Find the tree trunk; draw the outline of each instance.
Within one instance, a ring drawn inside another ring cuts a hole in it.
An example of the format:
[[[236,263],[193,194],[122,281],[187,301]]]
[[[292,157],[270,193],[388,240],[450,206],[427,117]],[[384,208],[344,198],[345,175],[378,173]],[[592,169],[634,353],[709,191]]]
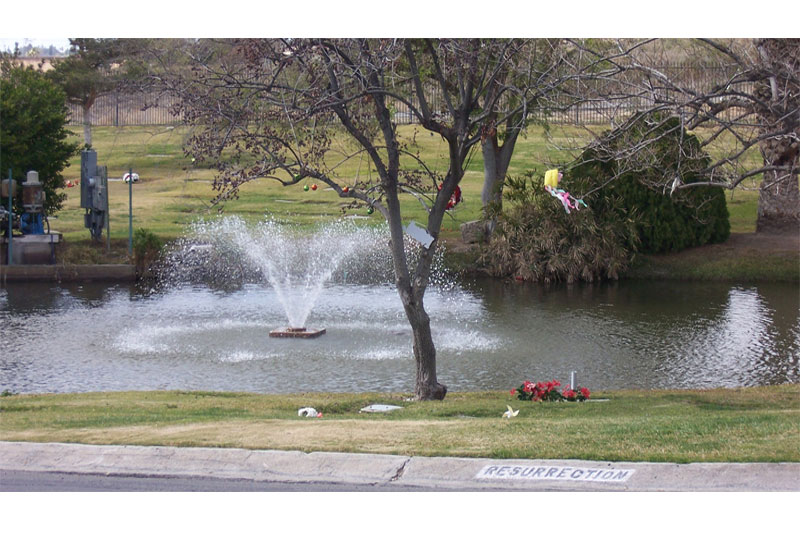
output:
[[[448,389],[444,386],[438,383],[436,373],[436,351],[430,327],[430,319],[424,308],[424,295],[429,276],[434,244],[422,254],[418,261],[416,274],[412,280],[409,270],[405,249],[396,180],[384,180],[386,195],[386,216],[390,231],[391,239],[390,243],[395,273],[395,283],[413,334],[413,350],[416,368],[415,395],[416,400],[443,400]],[[444,209],[443,204],[433,209],[430,216],[435,217],[434,226],[439,227]],[[448,188],[445,193],[452,191]]]
[[[436,351],[430,326],[430,319],[424,308],[424,295],[429,273],[432,250],[425,251],[419,259],[418,271],[412,284],[407,265],[401,225],[398,211],[395,216],[389,216],[389,223],[392,239],[390,244],[393,255],[397,289],[413,334],[413,350],[415,362],[415,399],[420,400],[443,400],[448,389],[437,381],[436,368]],[[387,203],[392,204],[397,202],[396,195],[389,193],[387,197]]]
[[[410,302],[404,305],[406,313],[413,332],[413,349],[416,371],[415,396],[417,400],[443,400],[447,392],[447,387],[437,382],[436,367],[436,351],[432,337],[429,317],[423,306],[422,302]]]
[[[86,104],[83,108],[83,129],[84,141],[86,146],[91,147],[92,143],[91,120],[91,102],[87,107]]]
[[[754,95],[758,103],[757,110],[765,133],[786,132],[763,141],[759,147],[766,167],[780,167],[765,172],[759,194],[757,232],[800,233],[800,193],[798,186],[797,170],[800,165],[800,81],[800,40],[790,39],[765,39],[756,41],[762,66],[769,75],[754,86]]]
[[[793,162],[787,170],[774,170],[765,172],[759,192],[758,213],[756,231],[762,233],[795,233],[800,232],[800,192],[797,175],[791,172],[799,166],[796,145]],[[765,164],[774,165],[781,161],[781,154],[768,148],[762,147]],[[780,144],[773,142],[769,144]]]
[[[484,182],[481,196],[484,214],[487,220],[487,233],[491,236],[496,226],[497,217],[502,211],[502,197],[504,184],[511,158],[519,132],[519,128],[512,128],[510,119],[507,131],[507,136],[502,146],[498,145],[497,130],[493,127],[482,139],[481,144],[484,166]]]
[[[484,166],[484,181],[481,198],[484,215],[487,221],[486,232],[492,234],[496,225],[497,217],[502,210],[502,191],[505,175],[499,175],[498,160],[499,158],[496,134],[482,141],[482,151]]]
[[[493,203],[500,205],[502,204],[502,186],[505,176],[499,174],[499,150],[496,135],[485,139],[482,143],[482,151],[484,166],[484,181],[481,198],[484,209],[489,205]]]

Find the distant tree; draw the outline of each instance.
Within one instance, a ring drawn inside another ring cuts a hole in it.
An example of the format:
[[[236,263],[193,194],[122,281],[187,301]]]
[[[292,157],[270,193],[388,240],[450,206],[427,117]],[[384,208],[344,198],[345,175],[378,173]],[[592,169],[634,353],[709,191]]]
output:
[[[47,75],[63,88],[70,102],[81,106],[83,113],[84,144],[90,147],[92,143],[92,107],[100,96],[113,92],[135,69],[136,62],[131,60],[132,52],[136,47],[134,40],[77,38],[70,39],[71,47],[70,55],[53,61],[53,68]]]
[[[660,189],[655,190],[647,185],[658,180],[667,166],[673,175],[679,175],[683,183],[690,184],[703,175],[711,160],[699,147],[700,143],[696,136],[687,134],[677,116],[664,120],[653,113],[635,122],[637,127],[627,127],[621,136],[614,130],[607,133],[615,139],[609,143],[617,147],[637,146],[643,133],[655,139],[648,147],[648,154],[660,163],[657,169],[646,164],[633,166],[627,161],[621,161],[628,170],[620,172],[616,161],[600,161],[592,148],[581,154],[579,160],[589,162],[575,164],[570,171],[569,187],[595,191],[591,196],[591,210],[602,219],[608,205],[620,206],[612,213],[616,218],[630,219],[639,236],[633,243],[635,251],[649,254],[678,251],[685,248],[726,241],[730,235],[729,215],[723,191],[719,188],[699,187],[671,190],[666,194]]]
[[[64,92],[39,70],[14,63],[13,58],[6,56],[0,62],[0,155],[0,174],[5,180],[10,168],[15,179],[21,183],[28,170],[38,171],[46,195],[45,212],[51,215],[60,209],[66,196],[58,190],[64,187],[63,171],[69,164],[69,159],[78,152],[78,143],[68,141],[71,134],[66,128],[69,115]],[[21,186],[19,192],[21,200]]]
[[[488,232],[492,232],[496,223],[496,214],[502,211],[503,188],[516,143],[528,124],[538,102],[548,90],[540,76],[545,69],[552,68],[549,60],[557,55],[558,40],[539,39],[510,41],[503,53],[509,56],[504,69],[495,76],[494,82],[482,93],[483,99],[481,106],[488,117],[480,138],[481,152],[483,157],[484,181],[481,196],[484,213],[489,221]],[[491,47],[486,53],[498,53],[497,47]]]

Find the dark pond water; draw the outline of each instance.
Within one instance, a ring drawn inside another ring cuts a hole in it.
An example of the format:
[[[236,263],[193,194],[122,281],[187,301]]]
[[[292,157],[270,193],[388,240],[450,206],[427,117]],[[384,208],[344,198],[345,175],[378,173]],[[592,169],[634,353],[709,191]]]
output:
[[[413,367],[410,330],[393,287],[386,285],[333,285],[326,288],[313,309],[308,326],[327,328],[327,335],[311,340],[269,338],[268,332],[287,323],[273,289],[255,284],[224,292],[194,285],[151,294],[128,285],[83,284],[12,284],[0,288],[0,389],[16,392],[64,392],[118,390],[189,389],[271,392],[326,391],[413,391]],[[580,384],[595,389],[646,388],[712,388],[800,382],[800,293],[796,284],[750,284],[629,281],[597,285],[542,287],[475,279],[447,289],[431,289],[426,298],[438,351],[439,380],[452,390],[511,389],[524,379],[568,381],[570,371],[577,371]]]

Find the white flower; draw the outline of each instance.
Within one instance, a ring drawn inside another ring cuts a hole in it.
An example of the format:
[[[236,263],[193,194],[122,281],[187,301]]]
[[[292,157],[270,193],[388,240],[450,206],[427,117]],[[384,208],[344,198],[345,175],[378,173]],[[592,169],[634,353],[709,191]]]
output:
[[[518,416],[519,410],[513,410],[512,406],[507,405],[508,410],[501,416],[504,418],[510,418]]]

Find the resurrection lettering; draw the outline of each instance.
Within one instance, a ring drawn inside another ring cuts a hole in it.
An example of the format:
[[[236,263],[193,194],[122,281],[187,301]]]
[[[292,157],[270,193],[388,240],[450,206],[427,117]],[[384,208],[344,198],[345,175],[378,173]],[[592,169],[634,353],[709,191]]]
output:
[[[540,480],[582,481],[605,482],[619,483],[628,481],[636,469],[617,469],[559,466],[545,466],[533,465],[525,466],[503,465],[486,465],[475,475],[476,479]]]

